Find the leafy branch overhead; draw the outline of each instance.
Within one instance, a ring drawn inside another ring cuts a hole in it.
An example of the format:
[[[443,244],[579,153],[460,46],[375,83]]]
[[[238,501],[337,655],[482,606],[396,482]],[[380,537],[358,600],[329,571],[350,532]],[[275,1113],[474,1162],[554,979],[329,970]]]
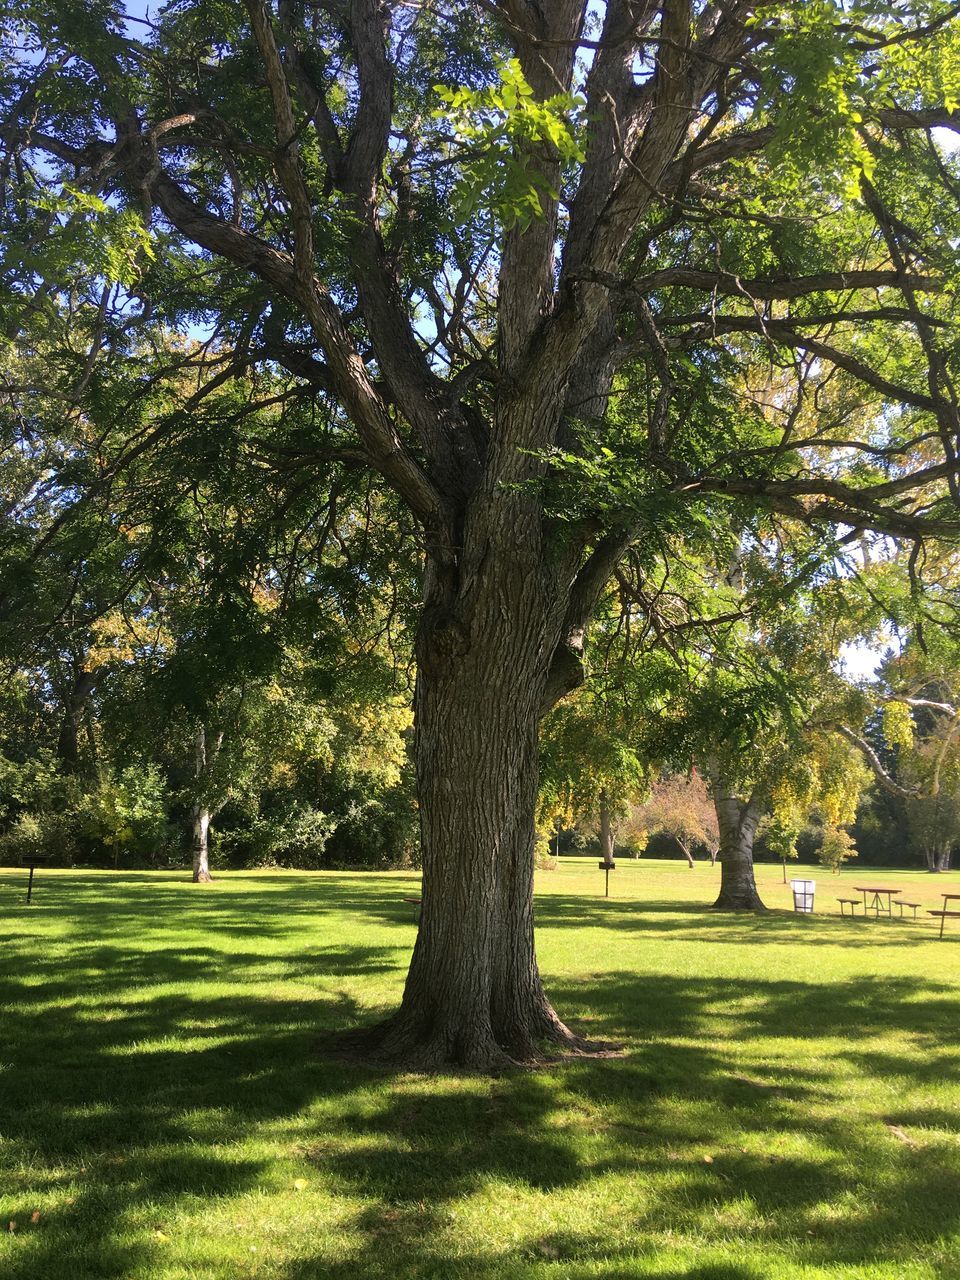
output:
[[[533,219],[544,217],[541,190],[553,201],[560,199],[544,169],[559,164],[563,167],[586,160],[572,117],[587,101],[580,95],[560,93],[538,102],[517,58],[511,58],[498,67],[499,85],[478,89],[434,86],[445,107],[434,111],[434,118],[450,125],[454,135],[453,156],[461,170],[454,192],[455,210],[463,217],[469,217],[482,208],[490,210],[503,229],[526,228]]]

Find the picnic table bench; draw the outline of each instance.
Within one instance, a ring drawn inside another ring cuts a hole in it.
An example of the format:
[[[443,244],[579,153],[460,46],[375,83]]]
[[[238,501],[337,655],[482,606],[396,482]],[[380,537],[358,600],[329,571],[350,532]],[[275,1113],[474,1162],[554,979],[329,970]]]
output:
[[[892,918],[892,905],[898,906],[901,920],[905,917],[905,908],[912,911],[912,919],[917,920],[917,911],[922,904],[900,899],[895,899],[891,896],[897,891],[890,889],[856,887],[864,895],[862,900],[858,898],[838,898],[842,917],[855,917],[857,908],[863,906],[864,914],[873,909],[878,917],[882,912]],[[881,895],[886,895],[886,904],[881,900]]]
[[[952,909],[948,907],[948,903],[952,901],[956,901],[960,902],[960,893],[951,894],[945,892],[942,896],[943,900],[943,907],[940,909],[928,909],[930,914],[935,917],[940,917],[940,921],[939,938],[942,939],[944,935],[944,929],[946,918],[951,917],[955,917],[960,918],[960,909]]]
[[[917,911],[921,904],[905,901],[907,900],[898,899],[893,902],[900,910],[900,919],[904,918],[904,908],[910,908],[912,911],[912,917],[915,921]]]

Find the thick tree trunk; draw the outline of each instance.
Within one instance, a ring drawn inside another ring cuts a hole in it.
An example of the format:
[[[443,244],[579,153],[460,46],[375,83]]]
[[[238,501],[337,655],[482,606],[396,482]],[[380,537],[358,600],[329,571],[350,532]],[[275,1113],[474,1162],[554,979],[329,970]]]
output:
[[[456,1064],[487,1070],[542,1055],[544,1041],[571,1047],[581,1044],[556,1017],[544,993],[535,957],[533,926],[534,817],[538,783],[537,760],[539,709],[545,677],[528,645],[471,646],[468,653],[420,665],[416,698],[416,742],[423,863],[422,917],[401,1007],[371,1038],[375,1054],[421,1069]]]
[[[614,836],[609,799],[606,790],[601,790],[600,797],[600,848],[603,861],[608,865],[612,865],[615,859]]]
[[[720,856],[721,864],[721,889],[713,907],[724,910],[745,910],[764,911],[765,907],[758,893],[754,877],[753,845],[761,814],[755,800],[744,802],[732,795],[720,784],[715,784],[714,797],[721,836]]]
[[[416,758],[423,866],[421,922],[401,1006],[369,1039],[374,1054],[423,1070],[454,1064],[489,1070],[543,1056],[547,1044],[582,1049],[582,1043],[559,1021],[544,993],[535,957],[533,918],[534,824],[538,784],[539,721],[546,704],[559,625],[556,581],[539,554],[539,533],[524,526],[540,521],[528,499],[497,487],[468,533],[455,595],[428,578],[426,608],[417,641]]]
[[[936,861],[936,870],[939,872],[949,872],[951,864],[951,849],[949,846],[939,851]]]
[[[209,833],[211,818],[211,814],[205,806],[199,804],[194,806],[192,822],[193,832],[192,850],[193,854],[193,882],[198,883],[210,883],[212,879],[209,868]]]

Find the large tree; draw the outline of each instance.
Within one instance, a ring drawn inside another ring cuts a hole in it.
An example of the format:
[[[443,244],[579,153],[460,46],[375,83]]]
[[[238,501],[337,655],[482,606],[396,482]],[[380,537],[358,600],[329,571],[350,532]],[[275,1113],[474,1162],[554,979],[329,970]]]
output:
[[[716,500],[910,538],[954,530],[958,415],[945,332],[953,303],[943,284],[957,241],[955,167],[930,137],[931,127],[955,128],[957,22],[950,4],[798,3],[484,0],[411,6],[367,0],[258,0],[168,4],[157,21],[128,21],[106,0],[20,4],[2,80],[8,311],[65,287],[72,249],[101,245],[105,276],[127,255],[142,262],[142,279],[127,274],[129,296],[225,327],[249,360],[270,360],[311,390],[326,428],[303,454],[320,478],[336,459],[369,469],[401,499],[422,540],[424,598],[417,631],[417,764],[424,870],[422,921],[400,1010],[375,1036],[378,1052],[427,1066],[453,1061],[484,1067],[536,1054],[543,1043],[579,1044],[550,1007],[534,959],[532,887],[538,721],[577,682],[590,615],[609,575],[634,544],[655,556],[658,536],[693,505]],[[149,250],[136,218],[154,224]]]

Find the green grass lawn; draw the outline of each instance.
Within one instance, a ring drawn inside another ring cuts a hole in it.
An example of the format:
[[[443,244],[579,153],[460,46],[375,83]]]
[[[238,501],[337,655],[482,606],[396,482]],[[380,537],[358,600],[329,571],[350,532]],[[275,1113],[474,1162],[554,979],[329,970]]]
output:
[[[581,1031],[624,1043],[624,1057],[578,1061],[499,1078],[402,1076],[323,1056],[327,1032],[371,1020],[397,1002],[415,930],[412,875],[231,873],[205,889],[172,874],[38,872],[34,906],[23,906],[23,873],[0,869],[0,1274],[3,1280],[209,1280],[218,1277],[555,1280],[654,1275],[665,1280],[744,1280],[755,1277],[960,1278],[960,927],[939,943],[933,922],[840,921],[834,900],[842,884],[890,883],[932,907],[943,890],[960,892],[960,876],[849,869],[840,879],[818,872],[817,915],[792,916],[779,867],[759,868],[769,916],[738,918],[710,913],[719,871],[664,862],[619,862],[607,902],[595,859],[538,874],[540,963],[557,1009]]]

